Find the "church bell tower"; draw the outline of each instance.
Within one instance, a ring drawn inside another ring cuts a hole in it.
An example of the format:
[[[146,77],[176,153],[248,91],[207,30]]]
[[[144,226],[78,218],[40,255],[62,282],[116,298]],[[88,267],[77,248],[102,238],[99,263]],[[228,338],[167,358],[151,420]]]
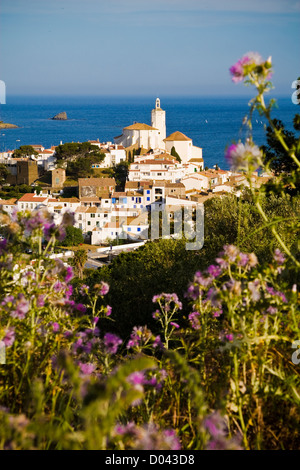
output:
[[[160,108],[160,100],[158,97],[156,100],[155,107],[151,112],[151,126],[159,130],[159,147],[161,148],[165,148],[165,144],[163,141],[166,137],[166,112]]]

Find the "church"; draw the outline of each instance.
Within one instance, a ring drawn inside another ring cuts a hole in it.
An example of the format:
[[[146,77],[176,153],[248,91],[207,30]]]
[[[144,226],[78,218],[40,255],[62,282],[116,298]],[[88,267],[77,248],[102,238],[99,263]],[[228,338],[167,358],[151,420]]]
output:
[[[151,125],[136,122],[129,126],[123,128],[123,134],[114,138],[114,143],[125,147],[126,148],[134,146],[148,150],[165,149],[164,140],[166,137],[166,126],[165,111],[160,108],[160,98],[156,99],[155,107],[151,112]]]
[[[141,148],[148,152],[150,149],[155,153],[161,151],[171,153],[173,146],[181,159],[182,164],[188,164],[192,163],[197,165],[202,170],[204,165],[202,155],[202,148],[194,146],[191,139],[179,131],[174,132],[166,138],[166,112],[160,107],[160,99],[156,98],[155,107],[151,112],[151,126],[147,124],[136,122],[122,129],[124,133],[114,138],[114,143],[122,146],[126,149]]]

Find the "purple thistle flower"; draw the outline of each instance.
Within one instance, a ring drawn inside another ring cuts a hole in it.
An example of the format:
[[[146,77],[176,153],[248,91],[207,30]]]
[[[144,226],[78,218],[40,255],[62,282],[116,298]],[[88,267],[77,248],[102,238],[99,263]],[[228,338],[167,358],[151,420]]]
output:
[[[114,431],[119,435],[123,435],[127,434],[135,436],[137,429],[136,430],[136,425],[134,422],[130,422],[125,425],[116,425]]]
[[[107,294],[109,291],[109,285],[106,283],[102,281],[101,286],[99,293],[99,294],[103,296]]]
[[[5,331],[5,335],[3,339],[2,337],[2,340],[4,343],[6,347],[8,347],[12,346],[15,340],[15,328],[13,327],[8,327]]]
[[[168,449],[173,450],[179,450],[181,449],[181,445],[179,439],[176,434],[176,432],[172,429],[167,429],[163,431],[163,437],[165,445]]]
[[[240,170],[248,170],[250,165],[256,169],[261,165],[261,151],[258,146],[247,143],[244,145],[242,142],[237,144],[233,144],[229,146],[225,153],[225,157],[229,164],[231,169],[239,171]]]
[[[207,272],[214,278],[216,278],[222,273],[222,269],[219,266],[215,265],[211,265],[207,268]]]
[[[196,311],[193,311],[193,312],[189,314],[188,318],[190,322],[193,329],[195,330],[199,330],[200,328],[200,323],[199,319],[200,313]]]
[[[145,382],[145,376],[143,371],[136,371],[132,373],[127,377],[127,381],[131,384],[135,386],[139,386],[144,384]]]
[[[80,290],[79,291],[82,296],[84,296],[88,294],[89,290],[89,286],[84,284],[80,287]]]
[[[174,322],[170,322],[170,326],[171,324],[174,328],[178,329],[181,327],[176,323]]]
[[[270,306],[269,306],[266,311],[271,314],[275,314],[279,311],[278,310],[276,307]]]
[[[212,277],[208,277],[203,275],[200,271],[199,271],[195,273],[194,279],[194,283],[204,287],[208,287],[212,282]]]
[[[161,340],[161,339],[160,335],[159,335],[155,337],[152,347],[153,345],[153,348],[157,348],[156,347],[160,349],[164,349],[164,346]]]
[[[228,333],[230,334],[226,334],[225,337],[228,341],[232,342],[234,339],[234,337],[232,333]]]
[[[70,283],[65,290],[65,296],[68,300],[72,295],[73,293],[73,287]]]
[[[79,364],[80,370],[83,375],[91,375],[94,371],[96,368],[96,366],[94,364],[90,363],[83,363],[79,362]]]
[[[50,223],[46,222],[43,227],[43,232],[45,240],[48,241],[55,235],[56,231],[57,228],[55,223],[54,222]]]
[[[112,312],[112,307],[109,305],[107,305],[105,310],[105,314],[106,316],[110,316]]]
[[[240,253],[238,257],[237,265],[243,267],[245,267],[247,264],[249,260],[249,255],[245,253]]]
[[[215,317],[219,317],[223,312],[223,310],[221,309],[219,309],[215,311],[214,310],[213,315]]]
[[[54,292],[59,293],[57,292],[63,291],[61,290],[65,287],[64,285],[61,281],[57,281],[54,285],[53,288]]]
[[[116,354],[117,350],[119,345],[122,344],[122,340],[116,335],[110,333],[106,333],[104,336],[104,344],[106,352],[110,354]]]
[[[204,421],[204,425],[212,437],[226,436],[227,427],[224,419],[221,415],[219,411],[216,411],[208,415]]]
[[[286,259],[284,255],[279,249],[275,249],[274,255],[274,259],[277,264],[280,265],[284,264],[284,263]]]
[[[20,319],[24,319],[29,310],[30,305],[23,294],[18,294],[16,301],[17,302],[13,305],[15,309],[11,311],[11,317]]]
[[[41,308],[42,307],[45,305],[45,296],[44,294],[40,294],[37,298],[36,303],[37,307]]]
[[[53,322],[52,325],[53,332],[58,332],[60,328],[59,324],[57,322]]]
[[[65,278],[65,282],[67,283],[74,277],[73,268],[70,266],[68,266],[66,270]]]
[[[76,305],[74,306],[76,310],[82,313],[85,313],[87,309],[83,304],[79,303],[78,304],[74,304]]]
[[[152,313],[152,318],[157,319],[159,319],[161,315],[161,312],[158,310],[156,310],[156,311]]]

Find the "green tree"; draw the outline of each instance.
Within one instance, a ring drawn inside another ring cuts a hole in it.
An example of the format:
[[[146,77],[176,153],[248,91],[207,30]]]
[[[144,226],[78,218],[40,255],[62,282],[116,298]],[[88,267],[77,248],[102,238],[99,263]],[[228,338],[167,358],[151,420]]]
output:
[[[106,155],[96,146],[88,142],[84,142],[82,143],[68,143],[62,144],[56,147],[55,155],[57,159],[57,166],[64,166],[67,162],[66,171],[67,176],[71,176],[74,178],[93,176],[94,172],[92,165],[93,164],[102,162]]]
[[[171,148],[171,152],[170,152],[172,156],[174,156],[179,163],[181,163],[181,159],[174,146]]]
[[[16,158],[29,157],[32,155],[38,155],[38,153],[32,146],[28,145],[23,145],[25,146],[20,146],[20,148],[15,150],[13,153],[13,157]]]
[[[67,226],[66,229],[66,235],[65,239],[61,242],[58,243],[62,246],[78,246],[79,244],[84,242],[83,234],[82,233],[81,229],[77,228],[73,226]]]
[[[113,169],[114,173],[114,177],[116,181],[116,184],[122,188],[119,188],[123,190],[128,177],[129,164],[131,164],[127,161],[123,161],[125,162],[121,162],[114,167]]]
[[[1,164],[0,165],[0,184],[4,182],[5,182],[5,181],[7,177],[10,173],[6,166],[7,165]]]
[[[269,163],[271,169],[275,171],[276,174],[285,173],[289,173],[297,169],[297,165],[290,157],[288,151],[284,149],[281,143],[276,137],[275,133],[272,128],[268,125],[266,132],[267,144],[261,147],[264,153],[265,157],[265,163]],[[282,121],[277,119],[273,119],[273,123],[278,132],[282,134],[289,148],[294,148],[296,156],[299,160],[300,156],[300,143],[299,138],[296,137],[294,132],[285,129],[285,127]]]

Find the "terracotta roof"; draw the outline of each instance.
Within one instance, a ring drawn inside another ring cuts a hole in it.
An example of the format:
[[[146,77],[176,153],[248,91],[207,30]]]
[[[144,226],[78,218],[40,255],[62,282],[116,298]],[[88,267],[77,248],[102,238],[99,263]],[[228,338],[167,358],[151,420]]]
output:
[[[46,197],[40,197],[33,195],[35,194],[30,193],[26,193],[18,200],[21,202],[43,202],[48,198]]]
[[[191,159],[187,162],[192,163],[203,162],[204,161],[203,158],[193,158]]]
[[[134,163],[134,165],[147,164],[153,165],[156,164],[170,164],[174,165],[174,161],[170,160],[162,159],[163,160],[156,159],[150,160],[151,159],[147,160],[143,160],[137,163]]]
[[[89,213],[96,213],[97,211],[97,207],[93,206],[94,207],[89,207],[86,212]]]
[[[101,202],[101,198],[99,197],[91,196],[93,197],[80,197],[80,202],[96,202],[100,203]]]
[[[124,129],[133,130],[159,130],[155,128],[146,124],[142,123],[135,123],[131,125],[124,128]]]
[[[72,198],[59,198],[59,201],[62,202],[77,203],[81,202],[80,201],[79,199],[75,197],[70,197]]]
[[[109,223],[105,224],[104,228],[120,228],[120,226],[119,222],[107,222]]]
[[[139,182],[133,181],[127,181],[125,184],[125,189],[135,189],[139,187]]]
[[[126,192],[114,192],[112,195],[112,197],[126,197]]]
[[[184,134],[178,131],[176,131],[164,139],[164,141],[192,141],[192,139],[188,137]]]
[[[0,199],[0,205],[14,205],[17,201],[17,199],[11,198],[13,199],[3,200]]]
[[[114,186],[116,185],[115,180],[114,178],[79,178],[78,181],[79,186]]]

